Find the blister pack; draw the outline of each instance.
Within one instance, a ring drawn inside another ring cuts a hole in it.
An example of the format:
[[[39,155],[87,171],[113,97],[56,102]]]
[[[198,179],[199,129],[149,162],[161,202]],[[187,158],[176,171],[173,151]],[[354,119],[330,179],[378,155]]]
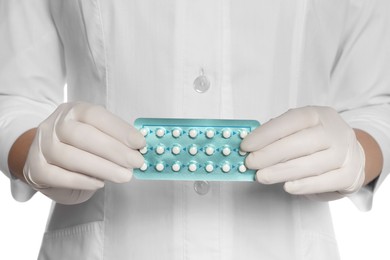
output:
[[[255,181],[255,171],[246,168],[244,164],[246,154],[239,149],[242,139],[253,130],[260,125],[258,121],[252,120],[232,120],[210,119],[183,119],[161,118],[139,118],[135,121],[134,125],[143,135],[146,139],[147,146],[140,150],[145,159],[144,165],[139,169],[134,169],[134,175],[137,179],[152,180],[196,180],[219,181]]]

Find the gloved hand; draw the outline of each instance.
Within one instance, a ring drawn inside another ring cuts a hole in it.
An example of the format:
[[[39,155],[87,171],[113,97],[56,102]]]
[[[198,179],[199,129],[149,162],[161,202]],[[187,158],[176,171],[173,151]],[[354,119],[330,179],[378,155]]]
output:
[[[84,103],[66,103],[59,106],[54,113],[39,125],[34,139],[30,148],[23,172],[27,182],[34,188],[59,203],[66,204],[76,204],[86,201],[94,194],[96,190],[103,187],[106,180],[118,183],[128,182],[132,176],[132,168],[141,167],[144,161],[143,157],[137,150],[146,145],[145,139],[137,130],[106,110],[102,107]]]
[[[327,107],[305,107],[291,110],[257,128],[242,141],[241,149],[249,153],[245,162],[248,168],[257,170],[256,177],[257,181],[264,184],[284,183],[285,191],[292,194],[299,194],[322,200],[333,200],[358,191],[363,184],[365,176],[364,170],[365,164],[365,157],[363,149],[357,140],[354,132],[339,115],[334,109]]]

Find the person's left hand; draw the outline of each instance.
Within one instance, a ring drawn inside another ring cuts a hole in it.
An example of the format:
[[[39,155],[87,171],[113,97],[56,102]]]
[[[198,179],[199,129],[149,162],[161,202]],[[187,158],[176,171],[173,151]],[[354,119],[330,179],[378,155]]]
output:
[[[257,181],[264,184],[284,183],[285,191],[292,194],[308,195],[321,200],[332,200],[357,191],[362,187],[365,176],[364,170],[365,164],[365,157],[363,149],[357,140],[353,130],[339,115],[334,109],[327,107],[315,107],[311,106],[291,110],[257,128],[242,141],[240,149],[249,153],[245,162],[248,168],[257,170],[256,177]]]

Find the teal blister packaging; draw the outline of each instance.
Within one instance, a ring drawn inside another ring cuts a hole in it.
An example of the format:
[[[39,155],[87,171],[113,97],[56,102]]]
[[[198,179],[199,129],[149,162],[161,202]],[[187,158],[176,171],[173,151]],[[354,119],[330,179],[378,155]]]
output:
[[[143,134],[146,139],[147,146],[140,150],[145,159],[144,165],[138,169],[134,169],[134,175],[137,179],[150,180],[196,180],[219,181],[255,181],[255,170],[246,169],[244,162],[247,155],[239,149],[242,139],[253,130],[260,125],[258,121],[252,120],[232,120],[210,119],[184,119],[162,118],[138,118],[133,125]]]

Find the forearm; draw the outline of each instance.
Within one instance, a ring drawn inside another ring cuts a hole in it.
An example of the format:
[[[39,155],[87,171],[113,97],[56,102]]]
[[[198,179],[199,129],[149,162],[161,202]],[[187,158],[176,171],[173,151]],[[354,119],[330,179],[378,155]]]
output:
[[[357,139],[364,149],[366,162],[365,163],[365,178],[364,185],[366,185],[372,181],[379,176],[382,170],[383,166],[383,156],[380,148],[378,144],[372,136],[367,133],[363,131],[358,129],[354,129]]]
[[[28,153],[30,147],[36,132],[36,129],[30,129],[21,135],[15,142],[11,148],[8,158],[8,164],[11,174],[21,180],[25,181],[25,179],[23,175],[23,169]]]

